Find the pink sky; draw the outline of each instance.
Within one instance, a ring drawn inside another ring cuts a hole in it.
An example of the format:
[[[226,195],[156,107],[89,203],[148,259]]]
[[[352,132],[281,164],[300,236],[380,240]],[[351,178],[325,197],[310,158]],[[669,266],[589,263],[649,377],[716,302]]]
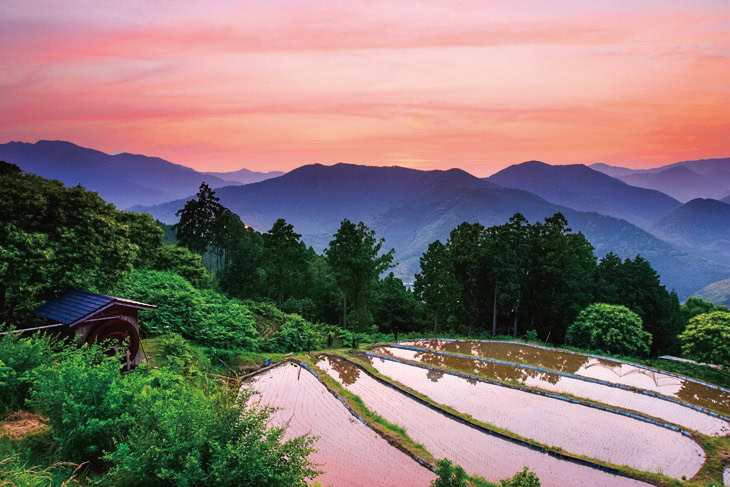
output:
[[[0,142],[63,139],[111,153],[126,151],[154,155],[202,170],[289,169],[308,163],[398,164],[422,169],[458,167],[485,176],[508,165],[536,158],[551,163],[611,163],[640,168],[689,159],[730,156],[730,4],[725,0],[502,1],[498,0],[279,0],[208,2],[195,1],[3,0],[0,5]]]

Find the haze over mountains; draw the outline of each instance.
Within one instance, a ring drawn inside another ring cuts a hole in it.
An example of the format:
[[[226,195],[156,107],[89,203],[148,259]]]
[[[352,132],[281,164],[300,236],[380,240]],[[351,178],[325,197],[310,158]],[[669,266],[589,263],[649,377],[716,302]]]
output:
[[[443,171],[422,171],[398,167],[377,167],[346,164],[303,166],[283,175],[242,170],[229,173],[202,173],[158,158],[129,154],[110,155],[62,141],[41,141],[34,144],[15,142],[0,145],[0,158],[42,176],[58,179],[69,185],[81,184],[122,208],[148,212],[165,223],[176,223],[175,213],[196,191],[203,180],[216,189],[222,204],[239,214],[244,222],[264,232],[281,216],[293,224],[306,242],[320,251],[326,247],[343,218],[365,222],[386,240],[386,248],[396,248],[397,274],[408,282],[418,270],[420,257],[431,241],[447,239],[450,231],[463,220],[488,225],[501,224],[518,211],[534,222],[562,211],[575,231],[582,231],[596,248],[597,256],[612,250],[622,257],[644,256],[654,265],[666,284],[684,298],[717,281],[730,277],[730,203],[695,198],[685,204],[659,191],[630,185],[622,179],[636,175],[660,175],[665,171],[687,170],[720,178],[730,166],[730,158],[673,164],[655,173],[598,164],[589,167],[582,165],[552,166],[535,160],[511,166],[483,180],[459,169]]]
[[[716,158],[693,161],[684,161],[656,168],[639,170],[599,163],[591,165],[591,168],[621,180],[631,185],[660,191],[682,202],[686,202],[696,198],[705,198],[720,199],[730,195],[730,158]]]
[[[69,186],[80,184],[90,190],[98,192],[104,199],[123,209],[136,204],[156,204],[188,196],[197,192],[200,183],[204,181],[212,187],[245,183],[246,175],[251,181],[266,179],[265,173],[251,172],[247,176],[246,172],[221,173],[221,177],[208,173],[202,173],[185,166],[173,163],[160,158],[126,153],[112,155],[64,141],[41,140],[35,143],[11,142],[0,145],[0,160],[16,164],[25,171],[60,181]]]
[[[445,240],[454,227],[464,221],[479,222],[485,225],[500,224],[519,211],[531,221],[540,220],[557,212],[565,214],[574,230],[583,232],[594,245],[599,256],[611,250],[623,257],[634,257],[638,253],[651,261],[667,283],[685,297],[712,282],[730,276],[730,267],[717,264],[678,249],[624,220],[592,212],[579,211],[553,203],[527,191],[502,187],[490,181],[482,180],[458,169],[443,171],[421,171],[399,167],[375,167],[338,164],[334,166],[311,165],[298,168],[281,177],[245,186],[220,188],[217,192],[222,204],[239,214],[246,223],[262,231],[268,230],[277,218],[284,217],[317,251],[325,248],[343,218],[363,221],[385,238],[387,247],[396,248],[397,274],[408,282],[418,270],[418,260],[429,243],[437,239]],[[135,207],[135,211],[147,211],[160,220],[170,223],[176,221],[175,212],[184,205],[184,199],[152,207]]]

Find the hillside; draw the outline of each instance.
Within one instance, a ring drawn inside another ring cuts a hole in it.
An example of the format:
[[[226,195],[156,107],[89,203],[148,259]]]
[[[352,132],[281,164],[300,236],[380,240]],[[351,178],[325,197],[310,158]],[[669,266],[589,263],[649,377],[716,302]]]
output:
[[[721,305],[730,306],[730,279],[726,279],[712,283],[696,293],[695,296],[707,301],[711,302],[716,305]]]
[[[726,203],[730,204],[730,193],[729,195],[722,199],[721,201]]]
[[[17,165],[23,170],[46,178],[59,180],[68,186],[80,184],[91,191],[98,192],[101,197],[123,209],[138,204],[156,204],[194,194],[203,180],[213,187],[218,187],[238,183],[198,172],[190,168],[155,157],[125,153],[114,155],[76,145],[70,142],[41,140],[35,143],[11,142],[0,145],[0,159]]]
[[[730,264],[730,204],[710,199],[694,199],[660,219],[652,229],[652,233],[680,248],[691,249],[707,257],[712,256],[715,260]]]
[[[606,215],[624,219],[645,229],[655,222],[657,218],[681,206],[680,202],[660,192],[632,186],[620,180],[583,165],[550,165],[537,161],[531,161],[509,167],[491,176],[488,180],[505,187],[520,189],[536,194],[551,202],[581,211],[597,212]]]
[[[235,181],[244,184],[248,184],[262,181],[283,175],[285,173],[281,171],[258,172],[243,168],[237,171],[225,172],[208,172],[204,173],[228,181]]]
[[[559,211],[567,216],[573,229],[584,233],[594,243],[598,256],[612,250],[624,257],[633,257],[638,253],[650,260],[670,287],[676,288],[681,295],[687,296],[711,282],[730,276],[730,269],[678,250],[628,222],[608,216],[574,210],[549,202],[538,196],[522,190],[504,188],[488,181],[484,181],[460,170],[438,171],[421,171],[396,167],[374,167],[340,164],[333,166],[311,165],[301,167],[281,177],[239,187],[224,187],[217,191],[222,204],[239,214],[246,223],[261,231],[267,230],[278,217],[285,217],[307,241],[319,251],[327,246],[342,219],[361,220],[375,229],[386,241],[386,247],[396,248],[397,274],[409,282],[418,270],[418,260],[429,243],[437,239],[445,240],[453,228],[463,221],[477,221],[487,225],[503,223],[516,212],[522,213],[531,221],[540,220]],[[148,208],[136,207],[134,211],[147,211],[157,218],[169,223],[176,222],[175,212],[185,204],[183,199]]]
[[[682,202],[698,198],[710,198],[717,199],[725,197],[730,191],[730,158],[716,158],[692,161],[683,161],[656,168],[635,170],[600,163],[591,165],[593,169],[615,177],[631,185],[660,191]]]

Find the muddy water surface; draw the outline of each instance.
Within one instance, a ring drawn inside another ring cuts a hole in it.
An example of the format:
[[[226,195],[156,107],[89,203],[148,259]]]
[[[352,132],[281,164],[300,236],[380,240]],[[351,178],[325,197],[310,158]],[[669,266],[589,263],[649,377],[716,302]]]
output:
[[[458,357],[427,352],[420,352],[392,347],[377,347],[371,352],[439,367],[444,367],[482,375],[501,381],[592,400],[616,407],[634,411],[663,420],[713,436],[722,436],[730,434],[730,424],[724,420],[702,413],[691,408],[639,393],[546,372],[514,366],[484,362],[465,357]]]
[[[309,372],[293,364],[287,364],[275,368],[256,377],[250,385],[261,394],[260,402],[280,409],[274,414],[272,422],[275,426],[287,426],[286,438],[309,434],[320,437],[314,446],[318,449],[309,457],[325,472],[314,480],[326,486],[358,486],[367,487],[374,486],[387,487],[395,485],[407,487],[427,487],[435,477],[433,473],[399,450],[389,444],[375,432],[357,419]]]
[[[438,403],[446,405],[482,421],[543,444],[559,447],[568,452],[593,458],[618,465],[627,465],[639,470],[660,473],[676,478],[693,477],[700,468],[705,458],[702,448],[692,439],[672,430],[624,416],[589,407],[506,387],[466,379],[450,374],[441,374],[437,379],[425,369],[385,359],[371,358],[372,365],[382,374],[425,395]]]
[[[405,344],[442,351],[471,355],[530,365],[615,383],[652,391],[728,415],[730,415],[730,393],[680,378],[608,359],[600,359],[552,350],[545,350],[531,346],[506,342],[491,342],[471,340],[455,341],[433,340],[416,340]]]
[[[448,417],[377,381],[356,367],[339,359],[325,358],[317,365],[362,399],[369,408],[386,419],[405,428],[411,438],[422,445],[437,458],[447,458],[464,467],[468,473],[482,476],[493,482],[512,476],[526,466],[538,475],[543,487],[623,487],[648,486],[648,484],[603,472],[599,470],[552,457],[546,454],[483,432]]]

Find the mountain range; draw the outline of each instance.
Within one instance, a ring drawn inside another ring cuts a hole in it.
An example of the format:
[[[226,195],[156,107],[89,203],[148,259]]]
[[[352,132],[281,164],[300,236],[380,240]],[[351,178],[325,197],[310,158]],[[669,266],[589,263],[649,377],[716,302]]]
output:
[[[198,172],[188,167],[170,162],[160,158],[127,153],[112,155],[64,141],[41,140],[35,143],[15,142],[0,144],[0,160],[16,164],[23,170],[46,178],[59,180],[70,187],[79,184],[92,191],[96,191],[106,200],[123,209],[136,204],[152,205],[188,196],[197,192],[199,185],[204,181],[212,187],[242,184],[246,174],[239,172],[214,174]],[[263,173],[250,172],[249,180],[264,179]]]
[[[730,197],[730,158],[716,158],[700,160],[679,162],[656,168],[640,170],[617,166],[613,166],[602,163],[597,163],[589,166],[593,169],[623,181],[634,186],[660,191],[682,202],[698,198],[706,198],[717,199]]]
[[[483,180],[459,169],[440,171],[422,171],[400,167],[380,167],[339,164],[330,167],[318,164],[303,166],[285,174],[243,170],[226,173],[204,173],[158,158],[124,153],[112,155],[61,141],[40,141],[34,144],[15,142],[0,145],[0,159],[16,164],[26,171],[62,181],[69,185],[81,184],[122,208],[148,212],[167,224],[176,222],[175,212],[196,193],[202,180],[214,187],[223,204],[240,215],[244,222],[264,232],[280,217],[286,218],[308,243],[320,251],[327,246],[343,218],[367,223],[396,250],[396,274],[408,282],[418,270],[420,257],[432,240],[445,240],[454,227],[465,220],[489,225],[500,224],[519,211],[532,222],[562,211],[573,230],[584,232],[600,256],[612,250],[623,258],[639,254],[648,259],[661,275],[664,282],[685,298],[712,283],[730,278],[730,212],[730,204],[716,200],[694,198],[684,203],[662,192],[629,184],[623,178],[638,175],[660,176],[665,171],[687,171],[720,179],[729,166],[730,158],[679,163],[655,170],[634,170],[605,164],[553,166],[535,160],[511,166]]]
[[[490,180],[483,180],[457,169],[445,171],[421,171],[399,167],[377,167],[342,164],[324,166],[315,164],[301,167],[280,177],[244,186],[219,188],[216,192],[223,205],[240,215],[244,222],[261,231],[266,231],[279,216],[293,224],[306,242],[321,251],[328,244],[343,218],[363,221],[376,230],[379,237],[384,237],[388,248],[396,248],[396,274],[408,282],[418,270],[419,259],[429,243],[437,239],[445,240],[453,228],[463,221],[479,222],[485,225],[500,224],[519,211],[532,222],[561,211],[568,219],[573,230],[583,232],[595,247],[598,256],[613,251],[622,257],[633,257],[640,254],[651,262],[668,285],[686,297],[710,283],[730,276],[730,266],[718,264],[679,249],[625,220],[593,212],[578,211],[549,201],[531,192],[500,186]],[[171,223],[176,221],[175,212],[185,204],[185,199],[150,207],[134,207],[134,211],[147,211],[160,220]]]
[[[236,171],[226,172],[206,172],[206,174],[228,181],[232,181],[244,184],[248,184],[262,181],[283,175],[285,173],[281,171],[259,172],[250,170],[245,168]]]
[[[553,203],[584,211],[591,211],[624,219],[643,228],[648,228],[661,216],[667,214],[681,206],[680,202],[658,191],[632,186],[618,179],[583,165],[568,165],[552,166],[537,160],[511,166],[486,179],[505,187],[520,189],[536,194]]]

